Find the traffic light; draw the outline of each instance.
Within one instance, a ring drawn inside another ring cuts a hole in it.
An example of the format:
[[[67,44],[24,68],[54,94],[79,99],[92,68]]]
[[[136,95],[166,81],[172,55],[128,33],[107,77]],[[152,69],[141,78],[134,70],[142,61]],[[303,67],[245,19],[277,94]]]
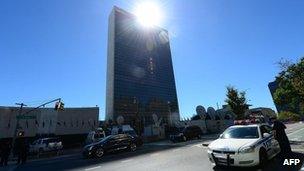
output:
[[[62,102],[56,102],[55,105],[55,110],[64,110],[64,103]]]
[[[62,102],[60,102],[59,108],[60,110],[64,110],[64,103]]]
[[[24,135],[24,131],[18,131],[17,136],[19,137],[23,137]]]

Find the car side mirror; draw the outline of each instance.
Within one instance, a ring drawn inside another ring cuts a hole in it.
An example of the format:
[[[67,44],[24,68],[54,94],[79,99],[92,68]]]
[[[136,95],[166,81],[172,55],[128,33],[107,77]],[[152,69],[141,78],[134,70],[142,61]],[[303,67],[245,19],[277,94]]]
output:
[[[267,137],[271,135],[272,134],[267,133],[263,133],[263,137]]]

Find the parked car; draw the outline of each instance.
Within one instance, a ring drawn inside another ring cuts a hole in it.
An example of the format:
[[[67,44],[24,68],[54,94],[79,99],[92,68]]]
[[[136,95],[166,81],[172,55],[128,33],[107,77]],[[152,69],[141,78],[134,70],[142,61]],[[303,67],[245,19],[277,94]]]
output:
[[[127,134],[135,138],[136,140],[136,144],[137,146],[141,146],[143,143],[142,138],[141,140],[140,136],[138,136],[135,130],[129,125],[124,125],[120,126],[114,126],[111,130],[111,135],[122,134]]]
[[[36,140],[31,144],[30,145],[30,153],[39,154],[46,152],[55,151],[59,151],[59,150],[63,149],[63,147],[62,143],[59,138],[41,138]]]
[[[125,150],[136,151],[136,150],[138,146],[136,145],[137,139],[137,138],[127,134],[119,134],[115,135],[110,135],[98,142],[90,144],[85,146],[83,150],[83,155],[85,158],[94,157],[100,158],[104,156],[105,154],[115,152],[121,151]]]
[[[252,125],[238,125],[232,126],[228,128],[223,132],[218,139],[210,143],[207,151],[209,159],[213,165],[218,165],[233,166],[244,167],[255,166],[259,165],[262,167],[271,159],[281,152],[278,141],[274,137],[272,133],[272,127],[267,124],[254,124]]]
[[[187,126],[189,127],[181,128],[177,129],[171,136],[170,134],[170,140],[173,142],[182,141],[186,141],[190,139],[196,138],[200,139],[202,134],[202,129],[201,131],[200,127],[196,126]]]

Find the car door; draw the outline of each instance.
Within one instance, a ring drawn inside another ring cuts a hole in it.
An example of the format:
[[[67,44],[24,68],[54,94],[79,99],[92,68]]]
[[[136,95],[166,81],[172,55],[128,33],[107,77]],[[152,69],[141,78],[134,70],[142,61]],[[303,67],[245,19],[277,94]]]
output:
[[[106,143],[105,148],[106,151],[111,152],[117,151],[119,147],[119,137],[115,136],[113,136],[113,137],[109,139]]]
[[[268,127],[266,126],[268,125],[262,125],[260,128],[261,134],[263,139],[265,139],[264,143],[263,141],[263,146],[266,148],[268,156],[272,156],[274,154],[273,141],[274,138],[273,138],[271,129]],[[266,133],[268,134],[270,134],[266,137],[262,134]]]
[[[126,135],[125,135],[123,136],[122,137],[120,142],[121,146],[121,149],[127,149],[129,146],[131,142],[131,140],[130,136]]]
[[[268,125],[265,125],[265,127],[272,136],[271,141],[271,148],[273,149],[272,153],[273,151],[273,155],[274,155],[280,152],[280,149],[278,141],[274,138],[272,130],[272,127]]]

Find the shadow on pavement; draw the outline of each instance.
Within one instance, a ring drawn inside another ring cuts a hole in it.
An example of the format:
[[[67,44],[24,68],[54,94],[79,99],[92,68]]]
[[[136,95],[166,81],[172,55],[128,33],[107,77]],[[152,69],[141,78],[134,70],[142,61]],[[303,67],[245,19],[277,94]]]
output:
[[[28,163],[27,164],[18,166],[15,170],[17,171],[20,170],[29,170],[33,171],[37,170],[41,170],[45,171],[50,170],[54,170],[58,171],[65,170],[73,170],[82,169],[92,166],[105,164],[109,162],[121,160],[125,160],[129,158],[136,157],[147,154],[162,151],[170,150],[175,148],[179,148],[185,146],[200,143],[202,143],[206,140],[204,139],[200,140],[194,140],[186,142],[176,143],[169,143],[166,145],[152,145],[147,144],[141,147],[139,147],[137,151],[133,152],[119,152],[119,154],[109,154],[100,159],[93,158],[89,159],[84,159],[81,154],[80,154],[76,156],[63,159],[59,159],[39,161],[35,161]]]
[[[222,167],[216,166],[213,168],[215,171],[242,171],[246,169],[246,171],[296,171],[300,170],[304,162],[304,154],[302,153],[293,152],[289,157],[285,156],[282,157],[278,156],[277,156],[271,160],[269,162],[264,168],[253,167],[253,168],[234,167],[229,167],[231,168],[226,167]],[[301,162],[297,165],[296,166],[294,165],[291,166],[283,165],[285,159],[300,159]]]

